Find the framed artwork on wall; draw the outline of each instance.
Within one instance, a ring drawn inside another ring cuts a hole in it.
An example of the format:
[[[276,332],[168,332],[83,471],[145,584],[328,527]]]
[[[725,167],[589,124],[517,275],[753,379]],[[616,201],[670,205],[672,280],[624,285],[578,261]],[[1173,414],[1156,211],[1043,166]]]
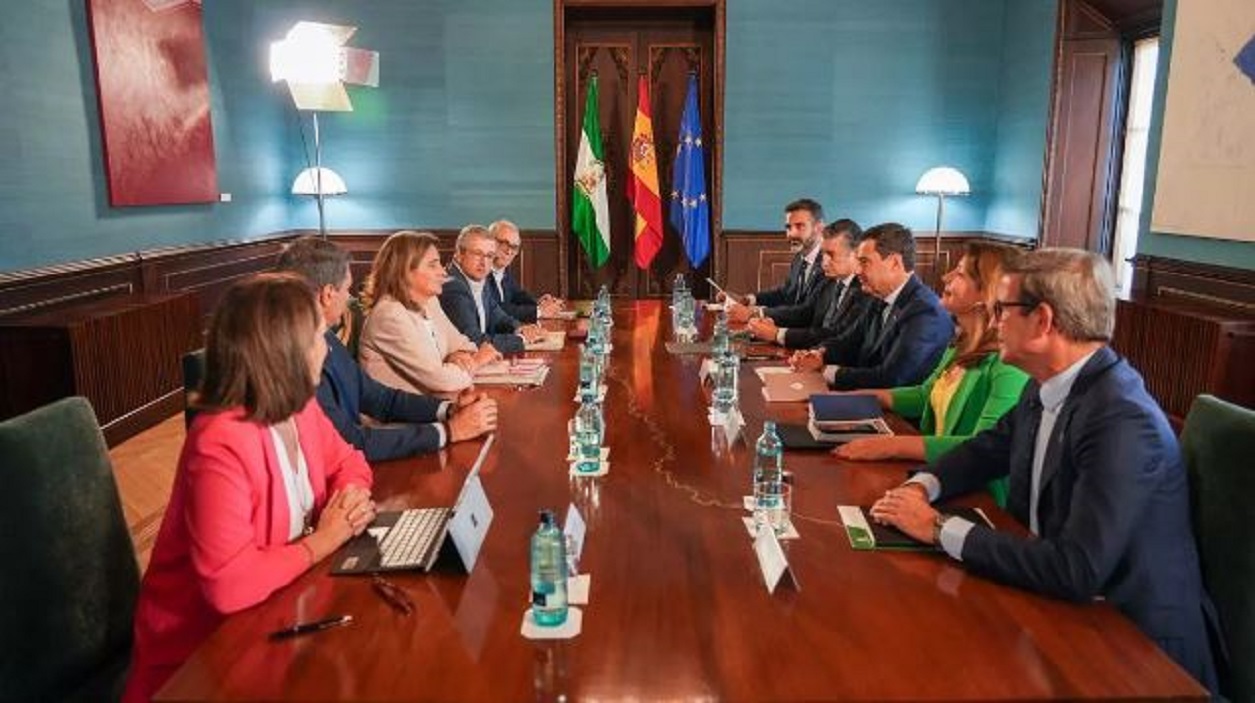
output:
[[[117,206],[162,205],[216,202],[218,196],[201,0],[87,0],[110,205]]]

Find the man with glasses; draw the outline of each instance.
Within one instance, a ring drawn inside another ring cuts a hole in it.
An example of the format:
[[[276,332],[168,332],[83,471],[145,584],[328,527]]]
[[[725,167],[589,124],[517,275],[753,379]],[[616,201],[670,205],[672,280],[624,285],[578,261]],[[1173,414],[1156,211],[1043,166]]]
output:
[[[503,354],[523,352],[526,344],[537,340],[543,333],[538,326],[524,324],[507,313],[497,301],[496,297],[487,293],[486,288],[490,286],[489,275],[496,253],[496,241],[484,226],[472,224],[462,228],[456,241],[456,251],[448,270],[449,276],[439,297],[442,308],[454,326],[476,344],[487,341]]]
[[[1047,249],[1029,253],[1001,279],[995,308],[1002,358],[1032,376],[1019,403],[996,426],[955,449],[876,502],[871,513],[876,520],[893,525],[922,542],[937,544],[971,571],[991,579],[1055,597],[1081,602],[1103,598],[1115,605],[1188,672],[1214,692],[1216,681],[1207,628],[1215,624],[1203,586],[1191,523],[1187,478],[1174,432],[1137,372],[1108,346],[1114,326],[1114,278],[1108,261],[1090,251]],[[929,503],[985,488],[990,479],[1009,477],[1008,511],[1033,534],[1028,537],[992,529],[936,511]]]
[[[521,248],[521,235],[518,227],[510,221],[502,219],[491,223],[488,228],[497,246],[487,291],[509,315],[522,322],[534,323],[540,318],[557,318],[564,307],[564,301],[546,293],[538,299],[520,286],[508,270]]]

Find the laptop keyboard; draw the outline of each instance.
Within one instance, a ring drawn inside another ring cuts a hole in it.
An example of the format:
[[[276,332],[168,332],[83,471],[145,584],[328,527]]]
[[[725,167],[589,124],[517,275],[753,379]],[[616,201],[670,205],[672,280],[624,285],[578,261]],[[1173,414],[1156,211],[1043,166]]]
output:
[[[451,510],[447,508],[405,509],[380,544],[380,566],[387,568],[417,566],[424,566],[432,545],[442,530]]]

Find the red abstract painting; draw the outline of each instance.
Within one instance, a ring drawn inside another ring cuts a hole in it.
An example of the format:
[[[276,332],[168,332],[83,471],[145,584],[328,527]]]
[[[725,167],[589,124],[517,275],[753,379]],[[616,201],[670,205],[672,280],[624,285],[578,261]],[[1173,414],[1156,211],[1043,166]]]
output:
[[[200,0],[88,0],[110,201],[113,206],[157,205],[216,202],[217,185],[201,4]]]

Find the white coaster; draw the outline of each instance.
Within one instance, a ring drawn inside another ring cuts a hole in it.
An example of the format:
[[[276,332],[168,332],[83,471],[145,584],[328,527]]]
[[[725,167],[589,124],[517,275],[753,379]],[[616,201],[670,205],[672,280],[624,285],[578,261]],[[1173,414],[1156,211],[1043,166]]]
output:
[[[609,458],[610,448],[606,446],[602,446],[600,449],[600,458],[604,461]],[[567,462],[576,462],[579,458],[575,453],[575,449],[571,447],[566,458]]]
[[[586,605],[589,601],[591,585],[591,574],[584,573],[574,576],[568,578],[567,585],[567,590],[568,604],[573,605]]]
[[[566,621],[562,624],[557,626],[540,626],[535,623],[530,607],[524,613],[521,625],[520,634],[527,639],[536,640],[570,639],[579,635],[582,629],[582,610],[577,607],[569,607]]]
[[[784,534],[776,536],[778,540],[787,540],[800,539],[800,534],[798,533],[794,524],[790,522],[787,530]],[[744,524],[750,537],[752,538],[757,536],[754,525],[754,521],[752,516],[748,516],[741,518]]]
[[[577,463],[573,461],[569,464],[569,472],[571,476],[588,477],[593,477],[604,476],[608,474],[610,466],[608,460],[603,459],[599,463],[599,468],[595,471],[582,471],[577,469]]]

